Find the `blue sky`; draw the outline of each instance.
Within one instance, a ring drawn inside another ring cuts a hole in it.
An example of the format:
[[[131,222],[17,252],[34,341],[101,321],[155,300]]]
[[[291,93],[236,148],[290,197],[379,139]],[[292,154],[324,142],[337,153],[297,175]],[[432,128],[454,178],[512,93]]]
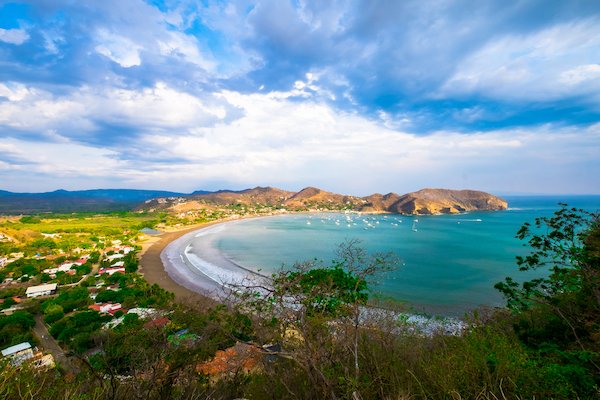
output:
[[[85,1],[52,0],[12,1],[0,1],[0,189],[16,191],[42,191],[58,189],[137,188],[185,191],[269,185],[294,190],[310,185],[339,192],[363,195],[375,192],[406,192],[426,187],[472,188],[501,193],[600,193],[600,3],[596,1],[453,1],[445,0],[413,1],[221,1],[119,0]]]

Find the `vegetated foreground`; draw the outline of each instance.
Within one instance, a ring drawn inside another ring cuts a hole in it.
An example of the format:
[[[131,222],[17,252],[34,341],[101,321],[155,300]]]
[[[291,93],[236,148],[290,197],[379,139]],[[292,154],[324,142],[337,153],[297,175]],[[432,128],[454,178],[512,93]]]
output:
[[[518,235],[529,242],[531,255],[517,260],[523,269],[548,268],[549,276],[520,284],[510,278],[496,286],[507,296],[509,309],[475,312],[468,321],[470,327],[457,336],[443,333],[423,334],[399,313],[364,311],[369,301],[369,279],[394,266],[388,255],[367,255],[353,242],[341,247],[338,260],[329,265],[306,263],[273,276],[272,286],[247,288],[219,305],[207,299],[203,304],[176,304],[172,295],[155,285],[149,286],[139,272],[136,254],[145,240],[139,229],[180,223],[165,215],[139,214],[77,215],[6,220],[0,223],[2,270],[1,306],[10,315],[0,316],[0,348],[27,342],[54,356],[56,368],[44,368],[24,359],[5,357],[0,375],[0,397],[10,399],[34,398],[139,399],[221,399],[244,398],[311,399],[320,398],[361,399],[478,398],[482,399],[537,398],[597,398],[600,394],[600,223],[597,215],[562,207],[553,218],[540,219],[535,226],[525,225]],[[58,293],[25,299],[25,289],[39,283],[58,284]]]

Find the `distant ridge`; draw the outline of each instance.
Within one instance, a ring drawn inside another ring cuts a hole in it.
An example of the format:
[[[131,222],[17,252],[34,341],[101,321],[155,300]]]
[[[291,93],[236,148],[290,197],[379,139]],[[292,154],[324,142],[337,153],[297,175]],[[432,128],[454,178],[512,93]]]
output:
[[[49,212],[91,212],[124,211],[131,210],[141,203],[152,198],[182,196],[183,194],[174,192],[155,190],[113,189],[99,189],[76,191],[68,191],[60,189],[52,192],[36,193],[16,193],[0,190],[0,214],[25,214]]]
[[[333,193],[314,187],[307,187],[297,192],[292,192],[270,187],[256,187],[256,188],[237,191],[223,190],[206,194],[193,195],[171,200],[162,198],[149,201],[141,208],[146,209],[165,209],[176,213],[187,212],[212,206],[241,205],[258,209],[269,207],[294,211],[315,210],[349,210],[374,213],[385,212],[413,215],[450,214],[478,210],[505,210],[508,206],[506,201],[488,193],[472,190],[426,189],[401,195],[394,193],[378,194],[362,197]]]
[[[159,209],[175,213],[213,207],[242,205],[259,209],[267,207],[294,211],[317,210],[349,210],[365,212],[384,212],[414,215],[446,214],[477,210],[503,210],[508,206],[506,201],[488,193],[472,190],[426,189],[401,195],[392,192],[384,195],[378,194],[362,197],[333,193],[314,187],[307,187],[297,192],[293,192],[271,187],[256,187],[251,189],[237,190],[221,190],[214,192],[199,190],[189,194],[158,190],[102,189],[75,191],[58,190],[44,193],[16,193],[0,190],[0,214],[25,214],[49,212],[94,212],[138,210],[154,210]]]

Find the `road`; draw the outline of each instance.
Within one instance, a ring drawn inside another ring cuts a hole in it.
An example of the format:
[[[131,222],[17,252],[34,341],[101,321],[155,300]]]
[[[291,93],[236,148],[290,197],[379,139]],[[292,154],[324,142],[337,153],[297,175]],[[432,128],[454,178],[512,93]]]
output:
[[[61,365],[66,370],[70,372],[77,373],[79,369],[67,356],[56,340],[51,336],[45,324],[41,315],[39,313],[35,317],[35,325],[33,329],[33,332],[40,342],[40,347],[46,352],[50,353],[54,358],[56,363]]]

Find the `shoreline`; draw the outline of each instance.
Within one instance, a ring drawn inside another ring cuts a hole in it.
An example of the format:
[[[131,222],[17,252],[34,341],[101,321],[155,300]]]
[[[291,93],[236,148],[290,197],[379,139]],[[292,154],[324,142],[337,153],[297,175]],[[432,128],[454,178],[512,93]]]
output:
[[[221,304],[226,304],[229,290],[227,284],[218,283],[225,281],[235,283],[246,282],[253,277],[265,278],[265,276],[232,262],[216,252],[209,239],[196,244],[190,243],[194,238],[210,234],[213,229],[225,224],[240,222],[247,219],[264,218],[269,216],[252,216],[243,218],[226,219],[199,224],[174,231],[157,234],[140,255],[140,272],[149,284],[156,284],[168,291],[174,293],[176,302],[198,309],[204,309]],[[401,311],[383,308],[379,304],[365,308],[375,313],[388,313],[404,315],[408,323],[416,330],[431,333],[441,331],[453,335],[460,333],[465,327],[465,323],[455,316],[433,314],[427,317],[414,310]],[[190,254],[182,248],[200,245],[203,257],[193,261],[189,261]],[[210,269],[216,269],[219,274],[210,276]],[[203,269],[196,268],[198,264],[203,264]]]
[[[167,247],[181,240],[190,240],[186,236],[199,233],[198,231],[228,223],[232,223],[243,220],[267,217],[270,215],[255,215],[240,218],[219,220],[188,226],[178,230],[164,232],[158,235],[152,236],[140,252],[140,272],[149,284],[155,284],[175,295],[175,301],[186,305],[202,307],[223,303],[221,298],[226,294],[222,285],[209,277],[194,276],[195,279],[191,280],[181,275],[175,263],[185,264],[180,255],[166,252]],[[247,273],[253,272],[235,264],[235,268],[240,268]]]
[[[227,221],[214,221],[195,225],[178,230],[162,233],[153,237],[158,239],[151,243],[148,248],[144,249],[140,259],[140,272],[149,284],[155,284],[168,291],[174,293],[176,302],[188,305],[208,305],[213,303],[214,299],[189,289],[174,281],[166,271],[161,255],[163,251],[169,244],[185,235],[201,229],[222,223]]]

